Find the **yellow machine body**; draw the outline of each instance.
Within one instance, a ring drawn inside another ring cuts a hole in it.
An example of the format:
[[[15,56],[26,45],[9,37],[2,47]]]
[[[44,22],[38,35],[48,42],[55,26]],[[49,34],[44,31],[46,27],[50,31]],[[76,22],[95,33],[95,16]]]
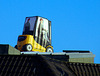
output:
[[[33,16],[35,17],[26,17],[23,31],[22,35],[19,35],[17,43],[17,47],[16,48],[21,51],[31,51],[46,52],[53,52],[53,47],[51,45],[51,21],[48,20],[48,19],[37,16]]]

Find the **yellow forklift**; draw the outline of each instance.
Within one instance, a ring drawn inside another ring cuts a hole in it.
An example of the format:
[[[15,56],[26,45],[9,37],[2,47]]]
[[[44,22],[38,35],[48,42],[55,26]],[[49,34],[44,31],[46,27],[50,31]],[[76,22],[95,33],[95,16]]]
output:
[[[19,35],[18,38],[17,45],[14,47],[21,51],[31,51],[46,52],[53,52],[53,47],[51,45],[51,21],[50,21],[47,19],[42,17],[36,16],[32,16],[34,17],[26,17],[24,25],[24,27],[22,35]]]

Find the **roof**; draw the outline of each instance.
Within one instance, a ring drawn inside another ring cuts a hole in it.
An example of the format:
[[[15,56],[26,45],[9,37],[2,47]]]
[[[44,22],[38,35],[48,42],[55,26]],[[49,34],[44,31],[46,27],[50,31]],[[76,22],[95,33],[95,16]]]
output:
[[[73,62],[68,62],[57,60],[54,59],[54,60],[47,58],[49,59],[45,58],[47,59],[47,63],[50,65],[52,65],[50,66],[54,68],[51,70],[55,71],[56,76],[58,76],[56,75],[60,76],[61,73],[63,75],[61,76],[65,75],[63,76],[100,76],[100,64],[86,63],[79,63],[75,62],[77,63]]]
[[[83,63],[75,63],[59,60],[50,58],[50,57],[38,55],[0,55],[0,76],[34,76],[32,75],[37,76],[88,76],[86,75],[91,76],[100,76],[100,64]]]

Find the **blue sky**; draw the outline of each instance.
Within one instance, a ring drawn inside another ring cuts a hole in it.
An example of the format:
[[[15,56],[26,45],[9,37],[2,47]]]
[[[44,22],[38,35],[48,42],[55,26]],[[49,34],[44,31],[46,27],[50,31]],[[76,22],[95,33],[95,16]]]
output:
[[[92,53],[96,55],[95,59],[95,63],[100,63],[100,0],[0,0],[0,44],[9,44],[14,47],[17,43],[17,37],[22,34],[22,32],[25,20],[25,17],[32,16],[41,16],[46,18],[52,21],[52,43],[55,52],[62,52],[62,50],[88,50],[92,52]]]

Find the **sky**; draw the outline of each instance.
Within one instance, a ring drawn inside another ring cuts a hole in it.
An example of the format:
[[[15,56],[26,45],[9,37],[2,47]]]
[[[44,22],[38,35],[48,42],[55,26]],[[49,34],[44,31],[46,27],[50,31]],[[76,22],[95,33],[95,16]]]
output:
[[[96,63],[100,63],[100,0],[0,0],[0,44],[8,44],[14,47],[17,44],[17,40],[18,36],[22,34],[24,24],[25,20],[25,17],[34,16],[40,16],[44,17],[48,19],[52,22],[52,45],[54,49],[54,52],[61,52],[64,50],[88,50],[95,54],[95,58],[94,62]]]

